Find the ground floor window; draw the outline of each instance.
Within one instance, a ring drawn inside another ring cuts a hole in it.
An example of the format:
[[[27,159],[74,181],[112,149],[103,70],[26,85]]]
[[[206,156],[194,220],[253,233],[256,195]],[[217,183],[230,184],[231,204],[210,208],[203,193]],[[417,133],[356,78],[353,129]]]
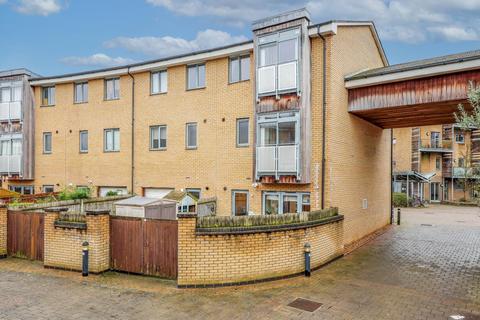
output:
[[[269,215],[274,214],[297,213],[305,212],[309,212],[311,208],[310,203],[310,194],[308,193],[275,192],[265,192],[263,195],[263,214]]]
[[[52,185],[43,185],[43,188],[42,186],[43,193],[53,193],[54,191],[54,186]]]
[[[232,214],[235,216],[239,216],[248,215],[249,209],[249,200],[248,198],[249,192],[245,190],[233,190],[232,193]]]
[[[34,194],[34,187],[32,186],[9,186],[9,190],[16,192],[21,194],[28,195]]]

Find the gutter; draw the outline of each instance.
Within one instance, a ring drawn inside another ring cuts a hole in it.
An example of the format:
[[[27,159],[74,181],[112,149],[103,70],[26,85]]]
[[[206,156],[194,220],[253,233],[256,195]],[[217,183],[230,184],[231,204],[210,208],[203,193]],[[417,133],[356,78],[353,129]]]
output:
[[[326,153],[326,103],[327,105],[326,96],[326,70],[327,72],[326,63],[327,59],[326,58],[326,41],[325,37],[321,34],[320,30],[320,26],[318,26],[317,32],[319,36],[323,41],[322,74],[322,157],[321,162],[322,160],[321,184],[322,191],[321,192],[321,209],[323,210],[325,207],[325,175]]]
[[[133,75],[131,74],[130,69],[132,67],[128,67],[127,72],[130,77],[131,77],[132,81],[132,103],[131,101],[132,106],[131,111],[132,109],[131,118],[131,131],[132,129],[131,136],[131,192],[133,195],[134,191],[134,187],[135,167],[135,159],[134,155],[135,149],[135,142],[134,144],[135,136],[135,80]]]

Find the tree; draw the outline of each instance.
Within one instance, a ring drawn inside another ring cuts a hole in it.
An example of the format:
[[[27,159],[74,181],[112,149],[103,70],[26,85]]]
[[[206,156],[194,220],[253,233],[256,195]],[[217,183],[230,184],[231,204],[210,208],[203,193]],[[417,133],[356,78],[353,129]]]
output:
[[[467,198],[467,190],[473,190],[477,184],[478,168],[473,165],[472,161],[471,148],[468,146],[466,146],[466,150],[461,152],[460,152],[462,161],[459,161],[458,166],[457,174],[455,176],[460,184],[462,188],[464,196],[463,198],[465,202]]]

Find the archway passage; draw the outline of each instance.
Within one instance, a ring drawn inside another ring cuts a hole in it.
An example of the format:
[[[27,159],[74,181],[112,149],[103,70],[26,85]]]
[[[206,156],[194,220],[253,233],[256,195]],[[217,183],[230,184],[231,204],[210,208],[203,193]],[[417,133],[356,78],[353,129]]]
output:
[[[467,92],[470,84],[480,84],[480,51],[466,53],[419,61],[365,71],[346,77],[345,84],[349,92],[348,111],[382,128],[394,128],[420,126],[437,124],[454,123],[453,113],[458,110],[458,104],[463,104],[468,111],[470,107],[467,102]]]

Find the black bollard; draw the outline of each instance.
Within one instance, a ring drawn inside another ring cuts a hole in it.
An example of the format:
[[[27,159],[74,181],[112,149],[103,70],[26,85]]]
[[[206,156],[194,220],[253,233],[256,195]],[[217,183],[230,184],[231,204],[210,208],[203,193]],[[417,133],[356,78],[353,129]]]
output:
[[[400,225],[401,223],[401,210],[399,207],[397,210],[397,225]]]
[[[304,245],[305,263],[305,275],[306,277],[310,277],[311,273],[310,264],[310,251],[311,247],[309,243],[307,243]]]
[[[84,277],[88,276],[89,272],[88,269],[89,251],[89,244],[86,240],[82,245],[82,276]]]

